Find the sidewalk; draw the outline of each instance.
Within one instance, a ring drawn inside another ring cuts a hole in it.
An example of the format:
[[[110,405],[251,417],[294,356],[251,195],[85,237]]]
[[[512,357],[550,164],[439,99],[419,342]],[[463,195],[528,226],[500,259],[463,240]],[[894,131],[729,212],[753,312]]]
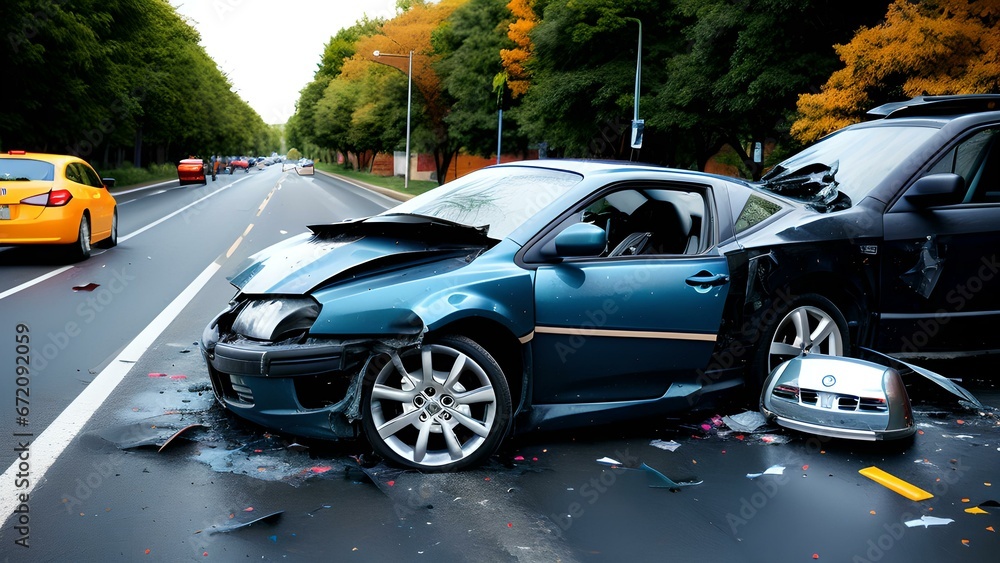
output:
[[[411,199],[415,195],[401,193],[390,189],[360,181],[355,179],[318,169],[314,169],[315,173],[319,173],[357,186],[368,190],[376,192],[399,201],[405,201]]]

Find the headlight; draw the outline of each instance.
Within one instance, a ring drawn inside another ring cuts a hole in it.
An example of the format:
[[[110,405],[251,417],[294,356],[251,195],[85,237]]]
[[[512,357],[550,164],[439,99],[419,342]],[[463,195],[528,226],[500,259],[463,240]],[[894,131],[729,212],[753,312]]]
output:
[[[308,331],[318,317],[321,306],[309,297],[299,297],[297,298],[278,298],[251,300],[243,308],[234,320],[232,330],[238,334],[258,340],[277,342]]]

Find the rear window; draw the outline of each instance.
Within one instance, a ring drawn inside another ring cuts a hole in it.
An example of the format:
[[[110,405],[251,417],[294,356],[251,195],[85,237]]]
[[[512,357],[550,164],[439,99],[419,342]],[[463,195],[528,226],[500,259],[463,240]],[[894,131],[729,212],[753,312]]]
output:
[[[0,181],[54,181],[55,168],[53,164],[44,161],[25,159],[0,159]]]

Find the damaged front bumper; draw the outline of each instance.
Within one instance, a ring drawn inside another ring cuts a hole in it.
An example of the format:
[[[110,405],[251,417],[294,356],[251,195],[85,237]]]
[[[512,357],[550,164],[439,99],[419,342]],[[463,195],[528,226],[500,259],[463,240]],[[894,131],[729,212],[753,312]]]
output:
[[[304,437],[324,439],[350,439],[358,436],[357,422],[360,418],[361,381],[367,364],[375,353],[372,345],[361,341],[331,340],[311,338],[298,338],[276,343],[255,340],[237,335],[231,330],[234,308],[222,313],[208,325],[203,333],[200,348],[206,361],[215,397],[221,405],[242,418],[270,429]]]

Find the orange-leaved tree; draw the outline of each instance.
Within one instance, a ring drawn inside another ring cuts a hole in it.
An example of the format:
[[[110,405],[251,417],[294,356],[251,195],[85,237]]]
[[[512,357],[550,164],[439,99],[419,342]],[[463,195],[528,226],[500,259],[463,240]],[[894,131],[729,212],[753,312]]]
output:
[[[412,84],[424,100],[424,117],[434,140],[434,152],[438,181],[442,182],[455,151],[450,142],[445,119],[449,106],[442,94],[441,79],[433,67],[439,57],[433,54],[431,35],[452,13],[468,0],[442,0],[437,3],[413,3],[409,9],[384,23],[380,33],[359,39],[354,57],[344,63],[343,76],[349,79],[355,78],[366,72],[367,65],[374,62],[395,67],[407,75],[409,62],[407,57],[412,50]],[[381,56],[374,56],[374,51],[379,51]],[[404,56],[387,56],[387,54]]]
[[[802,142],[809,142],[852,123],[862,121],[867,110],[876,105],[913,96],[995,92],[1000,90],[1000,2],[996,0],[895,0],[889,7],[884,23],[872,28],[862,28],[848,44],[834,46],[846,67],[832,74],[819,93],[800,95],[797,105],[799,117],[791,127],[791,135]]]
[[[527,92],[530,74],[525,64],[531,57],[533,45],[529,34],[539,21],[533,9],[534,0],[510,0],[508,8],[515,19],[508,27],[507,35],[517,46],[512,49],[501,49],[500,54],[504,70],[507,74],[507,86],[510,90],[513,97],[517,97]]]

